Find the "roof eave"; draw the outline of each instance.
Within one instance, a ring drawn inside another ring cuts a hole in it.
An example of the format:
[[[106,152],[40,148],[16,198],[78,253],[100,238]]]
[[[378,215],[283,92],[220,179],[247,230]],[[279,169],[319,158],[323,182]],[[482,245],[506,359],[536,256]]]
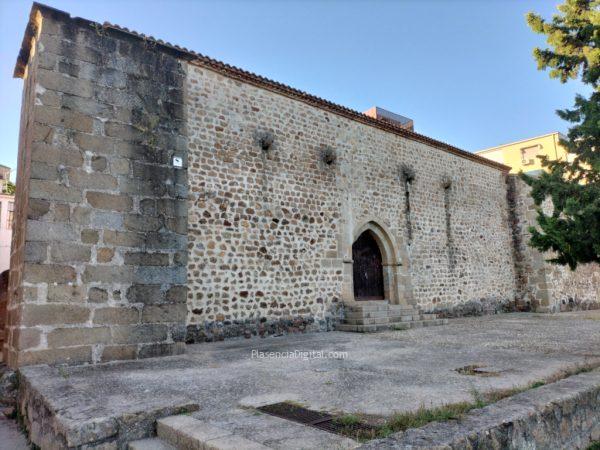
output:
[[[14,73],[15,77],[23,78],[30,57],[33,40],[40,30],[41,16],[49,14],[58,19],[79,21],[95,26],[100,26],[115,33],[127,36],[133,39],[152,42],[155,47],[174,55],[193,64],[205,67],[230,77],[286,96],[350,119],[399,135],[408,139],[430,145],[457,156],[494,168],[503,172],[510,172],[510,167],[493,161],[438,140],[428,137],[381,119],[372,118],[364,114],[278,82],[225,63],[176,45],[133,31],[121,26],[107,22],[103,24],[76,17],[72,18],[68,13],[42,4],[34,2]]]

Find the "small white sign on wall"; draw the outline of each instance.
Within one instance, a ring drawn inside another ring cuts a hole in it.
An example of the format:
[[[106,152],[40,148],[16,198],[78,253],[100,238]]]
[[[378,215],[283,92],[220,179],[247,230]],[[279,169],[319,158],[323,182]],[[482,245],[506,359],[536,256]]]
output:
[[[176,168],[182,168],[183,166],[183,162],[182,157],[176,156],[174,156],[173,159],[173,166]]]

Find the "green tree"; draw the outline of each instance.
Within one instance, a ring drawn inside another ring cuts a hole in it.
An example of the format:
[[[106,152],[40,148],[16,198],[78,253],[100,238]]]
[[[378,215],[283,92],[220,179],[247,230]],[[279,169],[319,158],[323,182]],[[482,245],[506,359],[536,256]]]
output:
[[[14,184],[9,180],[10,181],[7,181],[3,188],[3,193],[5,194],[9,194],[14,195],[15,193],[16,188]]]
[[[600,90],[599,86],[600,68],[600,0],[567,0],[558,7],[560,13],[553,16],[550,22],[533,13],[527,14],[527,23],[534,32],[545,35],[549,48],[533,50],[540,70],[550,69],[549,74],[551,78],[558,78],[563,84],[570,79],[579,79],[591,88],[590,96],[577,95],[572,109],[556,111],[561,118],[573,124],[567,135],[561,142],[573,156],[569,161],[554,161],[542,157],[542,164],[547,170],[538,177],[522,176],[532,188],[531,194],[538,208],[537,227],[530,227],[531,236],[530,245],[541,251],[553,250],[555,256],[548,261],[575,269],[579,263],[600,262]],[[546,215],[540,207],[546,198],[552,199],[553,211]]]

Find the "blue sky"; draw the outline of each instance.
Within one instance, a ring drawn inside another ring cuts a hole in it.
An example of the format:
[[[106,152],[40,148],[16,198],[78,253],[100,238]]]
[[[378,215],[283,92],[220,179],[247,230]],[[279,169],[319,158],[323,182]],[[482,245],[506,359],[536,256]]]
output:
[[[556,109],[571,106],[576,92],[586,92],[579,82],[563,85],[537,70],[532,55],[533,46],[545,44],[543,37],[532,33],[525,24],[524,13],[533,10],[549,18],[555,11],[558,0],[415,0],[411,1],[345,0],[196,1],[124,0],[46,0],[47,4],[77,16],[102,22],[108,21],[175,43],[360,111],[376,105],[414,119],[416,131],[471,151],[553,131],[566,131],[567,125],[554,114]],[[11,77],[32,2],[20,0],[0,0],[0,164],[16,167],[22,80]]]

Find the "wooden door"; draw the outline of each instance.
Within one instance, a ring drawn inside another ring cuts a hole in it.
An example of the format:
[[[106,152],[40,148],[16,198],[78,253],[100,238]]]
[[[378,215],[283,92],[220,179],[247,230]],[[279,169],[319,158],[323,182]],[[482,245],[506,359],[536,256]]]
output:
[[[356,300],[380,300],[384,299],[382,256],[377,243],[369,231],[367,231],[360,235],[352,247],[353,259],[353,273],[354,295]]]

